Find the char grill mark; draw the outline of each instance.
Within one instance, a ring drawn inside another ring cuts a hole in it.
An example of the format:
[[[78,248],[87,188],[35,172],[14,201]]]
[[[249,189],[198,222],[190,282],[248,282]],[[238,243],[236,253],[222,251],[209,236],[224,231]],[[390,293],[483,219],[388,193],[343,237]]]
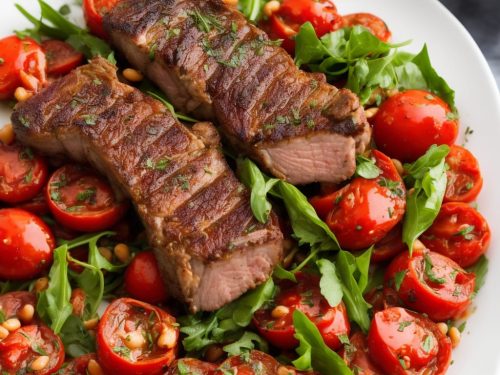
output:
[[[210,124],[197,124],[194,129],[212,136],[211,142],[205,141],[176,120],[161,103],[116,80],[115,68],[103,59],[96,59],[90,64],[80,68],[54,83],[40,94],[17,106],[12,116],[12,121],[19,140],[47,154],[61,156],[68,153],[75,160],[92,164],[107,176],[116,188],[131,198],[145,226],[150,242],[156,253],[163,276],[174,296],[189,303],[193,311],[215,309],[230,301],[266,279],[281,257],[282,236],[273,214],[267,225],[261,225],[254,219],[249,203],[249,194],[228,167],[219,149],[218,139]],[[227,269],[238,263],[247,264],[240,279],[226,281]],[[231,284],[231,288],[221,287],[220,291],[210,289],[219,276],[221,285]],[[260,268],[254,269],[248,261],[253,255]],[[259,227],[258,236],[250,234]],[[75,103],[74,99],[77,94],[80,99]]]

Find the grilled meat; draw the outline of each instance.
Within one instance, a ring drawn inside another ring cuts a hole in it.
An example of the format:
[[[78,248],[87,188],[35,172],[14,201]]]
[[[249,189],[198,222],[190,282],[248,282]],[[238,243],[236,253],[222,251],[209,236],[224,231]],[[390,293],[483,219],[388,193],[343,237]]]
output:
[[[124,0],[106,16],[104,23],[113,43],[131,63],[144,72],[164,91],[176,107],[204,119],[215,120],[224,134],[235,146],[255,159],[264,168],[276,176],[295,184],[315,182],[338,182],[348,178],[355,172],[355,154],[364,150],[370,138],[370,129],[357,97],[347,89],[338,90],[326,82],[324,75],[307,73],[298,69],[289,55],[262,31],[247,21],[242,14],[224,4],[222,0]]]
[[[96,59],[88,65],[79,68],[24,103],[18,104],[11,118],[18,140],[52,157],[67,156],[78,162],[91,164],[109,178],[114,187],[131,198],[146,228],[150,243],[154,249],[166,284],[173,295],[189,304],[192,310],[213,310],[229,302],[268,278],[275,265],[279,262],[282,251],[282,236],[274,213],[266,225],[259,224],[254,218],[249,203],[249,193],[235,177],[222,156],[216,131],[210,123],[195,124],[192,131],[177,121],[162,103],[117,80],[115,68],[104,59]]]

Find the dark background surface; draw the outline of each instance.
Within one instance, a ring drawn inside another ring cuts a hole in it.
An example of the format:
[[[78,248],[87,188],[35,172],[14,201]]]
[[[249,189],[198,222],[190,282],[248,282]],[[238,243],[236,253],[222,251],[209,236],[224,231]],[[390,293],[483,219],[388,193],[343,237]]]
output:
[[[492,69],[498,84],[500,87],[500,0],[440,0],[462,23],[472,35],[485,55]]]

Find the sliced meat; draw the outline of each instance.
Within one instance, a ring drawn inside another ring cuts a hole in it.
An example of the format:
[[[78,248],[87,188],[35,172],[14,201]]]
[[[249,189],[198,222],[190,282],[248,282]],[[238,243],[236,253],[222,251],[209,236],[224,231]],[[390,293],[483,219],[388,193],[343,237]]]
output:
[[[244,16],[221,0],[124,0],[105,17],[104,25],[113,43],[131,63],[149,76],[167,95],[176,107],[203,119],[216,121],[226,138],[232,142],[237,150],[247,153],[269,172],[294,184],[317,182],[340,182],[355,173],[355,152],[363,152],[370,139],[371,131],[357,97],[347,89],[339,90],[326,83],[324,75],[307,73],[298,69],[289,55],[262,31],[247,21]]]
[[[154,249],[163,275],[170,292],[176,297],[188,303],[192,310],[214,310],[236,298],[249,289],[266,280],[281,257],[283,237],[274,214],[266,225],[259,224],[254,218],[249,203],[249,193],[235,177],[222,156],[217,133],[210,123],[196,124],[192,131],[180,124],[160,102],[117,80],[115,68],[104,59],[95,59],[88,65],[81,67],[51,85],[41,93],[16,107],[12,119],[17,138],[22,142],[52,157],[70,157],[78,162],[91,164],[109,178],[114,187],[131,198],[146,228],[151,245]]]

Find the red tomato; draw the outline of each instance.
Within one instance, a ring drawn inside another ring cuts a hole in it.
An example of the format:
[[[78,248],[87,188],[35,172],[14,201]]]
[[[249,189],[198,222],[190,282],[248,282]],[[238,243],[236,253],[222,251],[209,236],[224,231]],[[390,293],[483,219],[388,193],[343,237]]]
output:
[[[209,375],[213,375],[215,370],[217,369],[217,366],[211,363],[201,361],[197,359],[191,358],[184,358],[174,361],[167,371],[165,375],[180,375],[184,374]]]
[[[397,255],[402,252],[407,250],[407,246],[402,242],[402,224],[399,224],[391,230],[385,237],[374,246],[371,257],[371,262],[375,263],[379,263],[387,261],[393,259]]]
[[[177,342],[179,331],[175,322],[175,318],[157,307],[135,300],[127,298],[122,298],[114,301],[108,306],[98,326],[97,343],[97,353],[101,366],[110,373],[115,374],[128,375],[163,374],[165,367],[170,365],[174,361],[177,350]],[[157,344],[159,336],[169,329],[175,336],[175,346],[168,348],[160,348]],[[148,338],[145,346],[133,349],[127,347],[127,340],[131,335],[137,335]]]
[[[446,163],[449,168],[447,172],[447,187],[444,202],[472,202],[478,195],[482,189],[483,181],[478,161],[468,150],[460,146],[452,145],[450,151],[446,159]]]
[[[92,33],[101,38],[107,38],[107,35],[103,28],[103,19],[104,15],[112,9],[121,0],[83,0],[83,11],[86,22],[88,27]]]
[[[368,345],[370,357],[388,374],[401,375],[417,374],[424,370],[430,375],[444,375],[451,362],[451,340],[441,332],[435,323],[423,316],[398,307],[393,307],[375,314],[371,326],[368,337]]]
[[[283,368],[282,372],[287,373],[284,369],[289,369],[289,374],[295,374],[298,372],[290,367],[282,366],[275,358],[265,353],[254,350],[249,352],[248,356],[244,355],[233,356],[229,358],[220,365],[218,370],[213,373],[215,375],[223,375],[228,373],[242,375],[274,375],[283,373],[277,370]]]
[[[74,288],[71,293],[70,302],[72,306],[72,314],[81,318],[83,317],[85,310],[86,294],[84,290],[80,288]]]
[[[52,262],[55,242],[54,238],[50,230],[43,221],[34,215],[24,210],[7,208],[9,209],[0,209],[0,246],[0,279],[15,280],[23,280],[35,278],[41,273],[49,268]]]
[[[91,354],[87,354],[73,359],[62,367],[57,373],[57,375],[87,375],[90,373],[87,371],[89,360],[96,360],[96,354],[92,353]]]
[[[152,251],[145,251],[137,254],[130,263],[125,274],[125,290],[133,297],[145,302],[156,304],[166,301],[168,297],[165,285],[164,285],[157,263],[156,259]]]
[[[343,335],[349,335],[350,327],[345,306],[342,301],[337,307],[331,307],[321,293],[319,286],[319,277],[304,273],[297,273],[297,282],[283,281],[280,286],[279,292],[275,299],[275,306],[284,306],[288,308],[288,312],[279,318],[273,318],[272,313],[274,306],[258,310],[254,315],[254,323],[261,335],[272,344],[281,349],[293,349],[299,344],[294,336],[295,332],[293,324],[293,312],[297,309],[305,313],[308,317],[318,328],[326,344],[335,351],[342,346],[338,336]]]
[[[21,39],[14,35],[0,40],[0,100],[11,99],[17,87],[24,86],[27,90],[36,91],[44,85],[46,81],[46,61],[45,56],[41,48],[33,39],[29,38]]]
[[[405,162],[412,162],[421,156],[434,144],[440,145],[444,144],[452,145],[457,138],[459,125],[448,104],[438,97],[424,90],[409,90],[397,94],[387,99],[381,106],[372,120],[374,140],[380,150],[389,156]]]
[[[293,55],[295,44],[293,38],[298,32],[303,23],[311,22],[319,38],[327,33],[341,28],[343,24],[343,18],[337,13],[337,9],[332,0],[283,0],[279,9],[270,16],[270,32],[273,38],[279,39],[283,39],[283,47]]]
[[[358,25],[362,26],[368,29],[379,39],[384,42],[388,42],[391,38],[392,34],[385,22],[380,18],[372,14],[368,13],[356,13],[343,16],[344,23],[344,27],[350,27]]]
[[[447,256],[456,262],[462,267],[468,267],[474,264],[486,251],[490,243],[491,233],[487,222],[479,212],[465,203],[447,203],[442,206],[440,213],[433,224],[421,237],[421,241],[431,250]]]
[[[46,164],[43,158],[33,153],[32,149],[19,144],[7,145],[0,143],[0,201],[12,204],[27,201],[35,197],[41,190],[47,179],[48,172]]]
[[[30,292],[24,291],[16,291],[14,292],[10,292],[0,296],[0,310],[3,314],[3,319],[17,318],[18,313],[25,305],[29,305],[36,306],[36,298],[35,294]]]
[[[84,59],[84,55],[73,48],[72,46],[65,42],[58,40],[47,40],[42,42],[42,47],[45,53],[47,61],[47,73],[51,75],[63,75],[68,73],[82,63]]]
[[[369,291],[364,295],[365,300],[373,307],[373,313],[381,311],[391,307],[399,306],[402,304],[397,293],[394,289],[386,287],[376,288]]]
[[[355,369],[355,375],[384,375],[375,365],[371,360],[368,354],[368,349],[366,337],[360,332],[358,332],[349,338],[350,344],[347,348],[342,350],[340,354],[351,369]]]
[[[64,348],[61,339],[49,328],[43,325],[28,325],[20,328],[7,336],[4,340],[0,342],[0,372],[10,374],[28,374],[45,375],[54,374],[62,365],[64,361]],[[35,372],[31,371],[31,362],[43,353],[49,356],[49,362],[43,370]]]
[[[38,216],[42,216],[46,215],[50,212],[46,201],[44,192],[42,189],[35,197],[30,200],[17,205],[16,207],[30,212]]]
[[[126,203],[119,203],[112,189],[104,178],[87,169],[72,165],[67,165],[54,172],[47,185],[46,196],[50,209],[56,220],[68,228],[84,232],[93,232],[105,230],[117,223],[126,212],[127,207]]]
[[[379,151],[373,150],[371,155],[381,172],[380,176],[374,179],[367,179],[360,177],[355,178],[345,187],[326,197],[318,200],[312,199],[311,203],[318,211],[319,215],[324,217],[326,222],[337,237],[342,248],[352,250],[359,250],[364,249],[383,239],[402,219],[405,211],[406,203],[405,199],[406,191],[403,182],[391,160]],[[329,212],[325,218],[325,212]]]
[[[414,250],[413,257],[410,258],[408,253],[403,253],[392,262],[387,270],[385,277],[387,285],[394,288],[398,293],[399,298],[411,309],[427,314],[433,321],[442,321],[459,318],[464,313],[471,303],[471,297],[474,291],[475,281],[475,275],[464,270],[452,260],[440,254],[426,250]]]

